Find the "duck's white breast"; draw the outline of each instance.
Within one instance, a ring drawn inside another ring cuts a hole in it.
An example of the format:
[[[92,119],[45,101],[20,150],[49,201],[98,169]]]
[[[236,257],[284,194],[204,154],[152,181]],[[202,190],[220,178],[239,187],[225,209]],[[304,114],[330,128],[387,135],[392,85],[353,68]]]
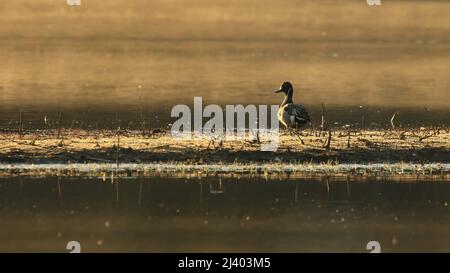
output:
[[[286,109],[288,105],[287,104],[283,106],[278,110],[278,111],[277,115],[278,119],[285,127],[289,127],[291,123],[291,117],[287,111],[286,110]]]

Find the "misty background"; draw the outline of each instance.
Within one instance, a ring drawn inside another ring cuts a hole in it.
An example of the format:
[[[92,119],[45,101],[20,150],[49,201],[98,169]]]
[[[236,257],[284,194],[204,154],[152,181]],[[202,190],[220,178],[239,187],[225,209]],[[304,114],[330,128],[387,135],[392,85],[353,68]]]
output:
[[[402,110],[404,120],[449,123],[450,53],[450,1],[382,1],[383,6],[368,6],[365,0],[319,1],[282,0],[276,1],[254,0],[150,0],[81,0],[81,6],[68,6],[65,0],[10,0],[0,2],[0,109],[4,122],[15,117],[17,111],[63,111],[96,118],[99,112],[109,117],[110,113],[123,116],[144,111],[150,122],[165,124],[170,117],[170,109],[177,103],[192,105],[194,96],[202,96],[205,104],[280,104],[283,96],[272,93],[283,81],[288,80],[294,84],[294,102],[303,104],[317,117],[323,102],[334,119],[344,121],[362,106],[368,108],[367,113],[380,114],[378,122],[387,121],[395,111]],[[359,114],[354,116],[354,120],[360,120]]]

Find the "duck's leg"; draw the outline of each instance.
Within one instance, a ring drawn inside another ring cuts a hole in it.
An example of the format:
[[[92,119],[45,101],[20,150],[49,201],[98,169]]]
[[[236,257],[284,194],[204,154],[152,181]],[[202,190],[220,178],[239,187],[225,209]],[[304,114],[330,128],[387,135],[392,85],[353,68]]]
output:
[[[292,131],[290,126],[286,124],[283,130],[283,136],[288,136],[288,135],[292,136]],[[291,152],[290,150],[289,143],[289,139],[284,138],[284,140],[280,139],[280,144],[284,146],[286,146],[287,152]]]
[[[297,135],[302,145],[306,145],[305,144],[303,140],[300,136],[300,133],[297,134]]]
[[[288,124],[290,125],[288,125],[290,136],[293,136],[294,132],[293,134],[293,129],[295,125],[295,116],[291,115],[289,117],[289,122]]]
[[[283,136],[288,135],[289,132],[288,127],[286,127],[282,129],[282,131],[281,135]]]
[[[297,136],[300,140],[303,145],[304,145],[304,142],[303,141],[295,130],[297,129],[293,127],[295,126],[290,125],[287,129],[289,131],[289,135],[292,137],[293,137]],[[291,152],[288,144],[287,148],[288,152]]]
[[[298,134],[296,134],[300,141],[302,145],[305,145],[303,139],[301,137],[301,133],[298,127],[298,123],[295,124],[296,132]]]

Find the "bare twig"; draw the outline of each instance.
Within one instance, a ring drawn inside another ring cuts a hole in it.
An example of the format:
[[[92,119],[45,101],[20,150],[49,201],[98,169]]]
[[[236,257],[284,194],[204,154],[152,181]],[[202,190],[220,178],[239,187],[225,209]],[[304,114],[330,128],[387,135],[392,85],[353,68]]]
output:
[[[328,132],[328,136],[327,140],[324,144],[323,147],[327,149],[328,150],[330,150],[331,141],[332,137],[331,129],[329,129]]]
[[[61,130],[62,116],[62,112],[59,112],[58,125],[58,129],[57,138],[59,139],[61,136]]]
[[[23,130],[23,113],[24,112],[20,111],[19,116],[19,136],[20,140],[22,138]]]
[[[116,164],[117,168],[119,168],[120,160],[119,161],[120,157],[120,132],[121,128],[119,127],[118,126],[117,135],[117,141],[116,158]]]
[[[396,117],[396,116],[398,113],[399,112],[395,112],[391,118],[390,121],[392,130],[393,129],[395,129],[395,126],[394,121]]]
[[[348,131],[348,137],[347,144],[347,148],[350,148],[350,134],[351,136],[350,131]]]
[[[322,107],[321,120],[321,131],[323,135],[323,131],[325,130],[325,107],[324,103],[322,103]]]
[[[365,110],[364,106],[360,106],[360,107],[362,110],[361,125],[361,130],[364,130],[365,126]]]

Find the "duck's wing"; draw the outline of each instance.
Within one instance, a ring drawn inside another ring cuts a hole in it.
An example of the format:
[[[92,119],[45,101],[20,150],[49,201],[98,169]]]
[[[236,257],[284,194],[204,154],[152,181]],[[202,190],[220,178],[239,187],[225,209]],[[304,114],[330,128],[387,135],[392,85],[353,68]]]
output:
[[[297,104],[290,104],[288,110],[289,114],[295,117],[295,121],[302,124],[306,124],[306,123],[310,122],[310,117],[305,107],[301,105]]]

